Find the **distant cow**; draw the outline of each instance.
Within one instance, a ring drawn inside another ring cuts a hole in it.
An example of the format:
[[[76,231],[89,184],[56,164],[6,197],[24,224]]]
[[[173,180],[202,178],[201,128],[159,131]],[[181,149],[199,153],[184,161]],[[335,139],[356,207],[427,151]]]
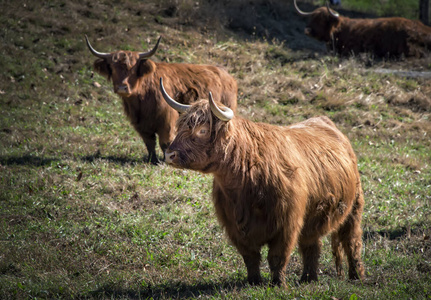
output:
[[[159,140],[159,145],[164,152],[173,139],[175,132],[175,124],[179,114],[165,103],[160,93],[158,78],[164,76],[166,84],[166,89],[178,98],[179,102],[189,104],[212,91],[217,91],[218,95],[217,99],[235,111],[237,104],[237,84],[234,78],[223,69],[214,66],[172,63],[173,64],[152,62],[149,58],[155,54],[161,38],[151,51],[143,53],[128,51],[117,51],[109,53],[101,53],[93,49],[86,35],[86,43],[92,54],[99,58],[94,63],[95,70],[113,82],[114,91],[122,98],[124,110],[132,125],[142,138],[148,150],[148,161],[159,163],[155,150],[157,133]]]
[[[361,259],[362,236],[361,221],[364,202],[356,156],[348,140],[327,117],[317,117],[286,127],[275,126],[263,123],[255,123],[234,115],[233,111],[212,99],[199,101],[190,106],[178,104],[167,93],[163,92],[166,101],[184,112],[177,121],[177,136],[165,152],[166,162],[177,168],[185,168],[213,174],[213,199],[218,219],[225,229],[229,238],[243,257],[248,273],[248,281],[252,284],[261,283],[261,277],[259,268],[261,260],[260,250],[266,243],[269,247],[268,258],[273,284],[284,284],[285,269],[293,249],[298,244],[303,260],[302,282],[317,280],[318,260],[321,249],[321,237],[332,232],[332,248],[335,259],[337,274],[342,276],[342,247],[347,255],[349,267],[349,278],[354,279],[364,279],[364,268]]]
[[[398,57],[402,56],[409,57],[422,57],[426,55],[431,48],[431,27],[426,26],[420,22],[399,17],[370,19],[352,19],[341,16],[337,13],[331,10],[328,5],[317,9],[312,12],[304,12],[299,9],[295,0],[294,4],[297,11],[300,15],[309,17],[309,21],[304,34],[326,43],[328,50],[331,50],[343,56],[368,52],[373,54],[378,57]]]

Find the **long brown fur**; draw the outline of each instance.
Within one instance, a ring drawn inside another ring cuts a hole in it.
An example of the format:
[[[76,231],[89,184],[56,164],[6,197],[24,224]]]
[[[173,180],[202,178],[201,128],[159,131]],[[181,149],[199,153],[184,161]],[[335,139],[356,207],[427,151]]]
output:
[[[343,56],[367,52],[379,57],[422,57],[427,55],[431,49],[431,27],[425,25],[420,22],[398,17],[370,19],[353,19],[341,16],[337,18],[331,15],[326,7],[321,7],[312,12],[307,26],[304,32],[309,36],[326,43],[328,48]]]
[[[175,134],[175,124],[179,114],[166,104],[159,90],[159,78],[163,76],[166,91],[177,98],[178,102],[189,104],[207,95],[210,90],[218,94],[217,100],[234,110],[237,105],[237,84],[234,78],[223,69],[218,67],[207,65],[157,63],[150,60],[138,60],[138,52],[124,51],[112,52],[110,59],[99,59],[95,61],[94,67],[97,72],[112,80],[115,92],[122,98],[124,110],[132,125],[142,138],[148,150],[148,159],[154,163],[159,163],[155,151],[157,133],[159,140],[159,144],[163,152],[172,141]],[[121,85],[126,87],[128,93],[119,93]]]
[[[237,116],[228,122],[221,121],[211,114],[207,100],[202,100],[192,105],[188,112],[180,116],[177,124],[178,134],[166,152],[167,162],[178,168],[186,168],[213,174],[213,200],[218,220],[224,227],[228,237],[243,257],[248,273],[248,281],[253,284],[262,282],[259,268],[261,260],[260,250],[266,243],[269,247],[268,259],[274,284],[283,284],[286,267],[293,249],[297,244],[303,259],[303,270],[301,281],[317,280],[317,270],[322,236],[332,233],[332,247],[335,258],[337,274],[342,276],[342,247],[347,255],[350,279],[364,279],[364,269],[361,259],[362,236],[361,219],[364,202],[356,157],[348,140],[327,117],[317,117],[286,127],[275,126],[263,123],[254,123]]]

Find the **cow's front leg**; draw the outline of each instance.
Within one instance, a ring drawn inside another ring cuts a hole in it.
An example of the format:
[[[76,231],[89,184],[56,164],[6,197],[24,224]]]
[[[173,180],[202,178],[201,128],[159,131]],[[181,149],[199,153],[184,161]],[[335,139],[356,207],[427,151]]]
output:
[[[246,255],[242,255],[247,269],[247,279],[250,285],[257,285],[262,283],[262,280],[260,272],[260,265],[261,257],[259,252],[250,254]]]
[[[175,135],[175,131],[173,127],[166,127],[168,128],[163,128],[163,130],[159,130],[158,133],[159,140],[159,144],[164,156],[163,155],[163,160],[165,160],[165,152],[166,150],[171,144],[174,139]]]
[[[156,154],[156,135],[154,134],[150,135],[148,135],[142,136],[148,152],[148,157],[147,162],[151,162],[153,164],[157,164],[160,162]]]
[[[260,247],[255,249],[251,249],[251,247],[236,245],[239,252],[242,256],[247,269],[247,279],[250,285],[257,285],[262,283],[262,280],[260,272],[260,264],[261,260]]]
[[[302,275],[300,281],[301,283],[308,282],[317,281],[318,279],[317,273],[318,267],[318,262],[320,254],[321,245],[321,241],[317,238],[310,240],[304,238],[299,241],[299,250],[302,257],[303,263],[303,270]]]
[[[282,232],[275,237],[270,243],[268,243],[269,248],[268,257],[268,261],[271,272],[272,278],[272,285],[285,286],[285,270],[288,263],[290,259],[290,255],[292,251],[296,244],[299,233],[299,227],[294,230],[289,230],[285,232]],[[285,233],[289,231],[289,234]]]

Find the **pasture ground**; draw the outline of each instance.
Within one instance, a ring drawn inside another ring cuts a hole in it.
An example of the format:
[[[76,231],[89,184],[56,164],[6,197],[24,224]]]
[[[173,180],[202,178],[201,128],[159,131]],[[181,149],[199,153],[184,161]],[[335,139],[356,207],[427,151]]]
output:
[[[325,54],[323,46],[303,35],[304,21],[295,14],[290,5],[278,1],[138,1],[132,0],[114,1],[62,0],[42,1],[2,1],[0,19],[0,299],[58,299],[63,298],[110,299],[226,298],[237,299],[427,299],[431,298],[431,80],[427,78],[408,78],[373,72],[377,68],[431,72],[431,58],[391,61],[375,60],[368,55],[341,59]],[[262,263],[265,285],[254,287],[246,284],[246,271],[240,256],[227,241],[215,218],[211,201],[211,177],[190,171],[174,169],[166,165],[154,166],[142,163],[147,151],[123,114],[120,100],[113,92],[109,82],[92,71],[93,57],[85,47],[84,34],[88,35],[95,49],[106,52],[118,49],[145,50],[153,46],[159,35],[163,36],[155,61],[184,62],[223,65],[237,79],[239,87],[239,114],[253,120],[285,125],[319,115],[329,116],[350,139],[358,157],[366,203],[363,218],[364,239],[363,256],[367,277],[362,283],[337,279],[328,239],[324,239],[318,283],[297,285],[301,269],[301,261],[296,249],[287,268],[287,289],[270,287],[267,262]],[[348,10],[347,0],[343,12],[356,16],[364,13]],[[304,10],[312,10],[312,3],[301,3]],[[397,1],[410,4],[415,1]]]

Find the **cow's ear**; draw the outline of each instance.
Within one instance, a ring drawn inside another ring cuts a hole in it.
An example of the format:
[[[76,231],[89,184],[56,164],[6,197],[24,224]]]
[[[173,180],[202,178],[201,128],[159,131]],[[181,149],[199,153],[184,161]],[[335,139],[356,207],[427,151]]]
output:
[[[156,71],[156,67],[155,63],[150,60],[147,59],[139,61],[139,63],[137,73],[138,77],[142,77],[142,76],[150,74]]]
[[[179,102],[185,104],[190,104],[194,102],[198,99],[199,99],[199,94],[196,88],[192,87],[191,87],[184,93],[179,93],[177,96],[178,103]]]
[[[112,73],[111,67],[107,61],[103,59],[99,59],[94,62],[94,68],[96,72],[108,78],[108,79],[111,77]]]

